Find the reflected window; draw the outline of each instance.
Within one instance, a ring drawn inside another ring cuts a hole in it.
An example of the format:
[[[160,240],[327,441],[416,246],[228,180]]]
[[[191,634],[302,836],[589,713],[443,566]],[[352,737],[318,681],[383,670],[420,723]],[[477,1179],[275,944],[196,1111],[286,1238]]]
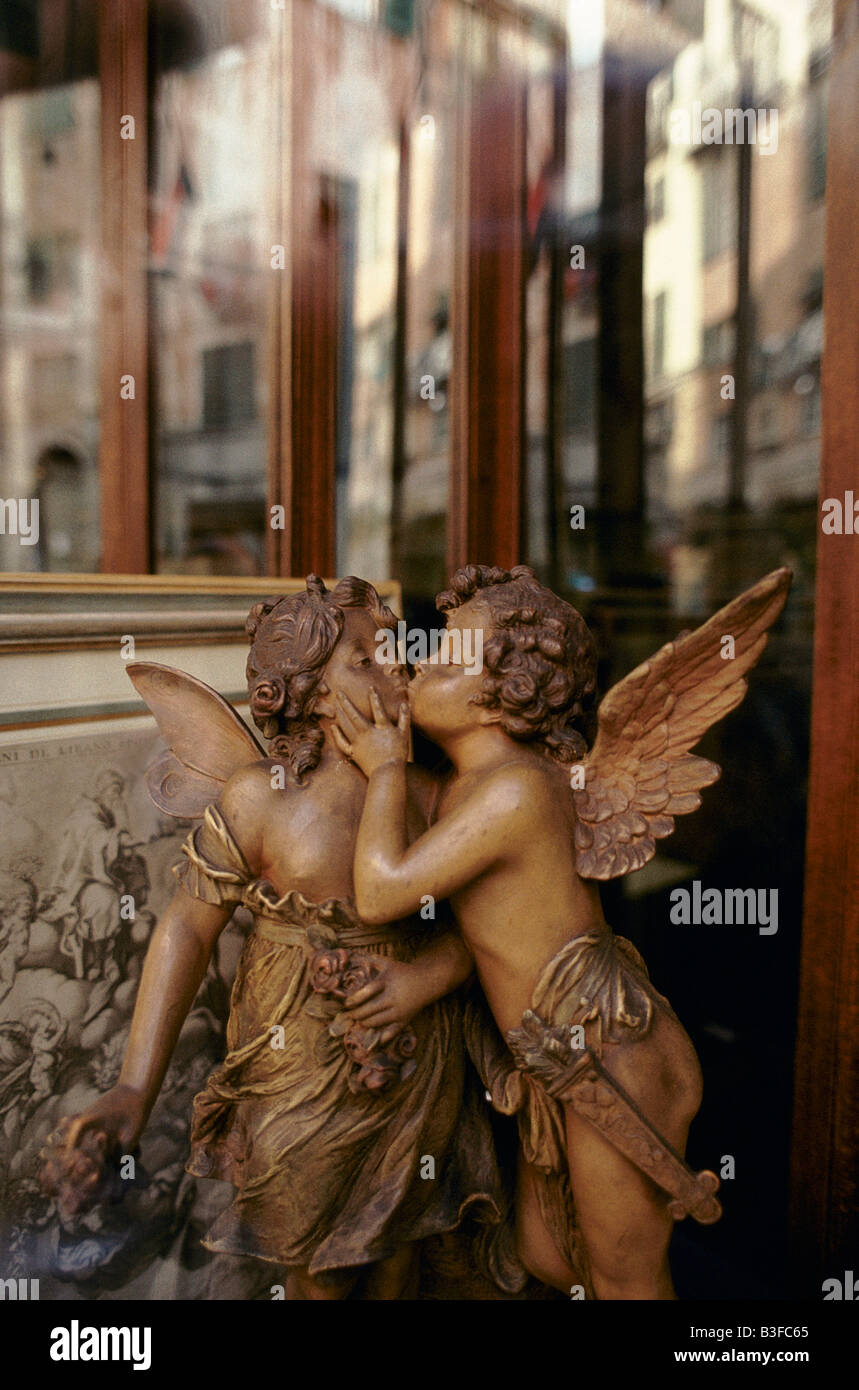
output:
[[[221,3],[187,0],[184,27],[171,27],[167,13],[154,12],[153,128],[150,151],[149,287],[155,404],[152,449],[155,473],[155,541],[157,568],[163,572],[197,574],[255,574],[264,570],[270,349],[269,291],[277,256],[269,224],[276,163],[276,69],[266,14],[242,15]]]
[[[703,252],[705,260],[712,260],[735,244],[737,227],[737,200],[736,195],[737,173],[736,163],[725,150],[714,147],[715,151],[702,155],[702,184]]]
[[[58,572],[86,573],[98,569],[97,533],[91,526],[92,507],[97,506],[98,482],[95,460],[85,460],[82,455],[67,445],[59,443],[47,447],[40,456],[36,467],[37,493],[39,504],[39,539],[37,549],[40,569]]]
[[[829,54],[820,55],[812,67],[813,80],[809,90],[807,116],[808,147],[807,166],[808,197],[810,201],[818,201],[824,196],[826,184],[827,117],[827,89],[824,77]]]
[[[647,220],[649,224],[657,223],[663,219],[665,215],[665,176],[658,176],[648,181],[647,188],[647,201],[646,210]]]
[[[100,199],[100,92],[89,42],[91,27],[85,15],[75,40],[62,50],[52,45],[46,4],[5,6],[0,17],[0,427],[0,497],[39,498],[42,535],[37,545],[2,544],[0,563],[6,570],[97,570],[100,556],[98,451],[99,445],[100,285],[98,271],[101,242]]]
[[[735,348],[735,338],[734,323],[732,319],[726,319],[717,323],[704,325],[702,339],[702,361],[705,366],[719,366],[731,362]]]
[[[214,429],[237,426],[253,420],[256,416],[255,385],[255,354],[253,341],[204,349],[202,355],[203,383],[203,429]]]
[[[653,300],[652,313],[651,348],[651,360],[650,367],[651,373],[655,378],[663,375],[665,368],[666,327],[667,303],[668,297],[666,291],[660,291]]]

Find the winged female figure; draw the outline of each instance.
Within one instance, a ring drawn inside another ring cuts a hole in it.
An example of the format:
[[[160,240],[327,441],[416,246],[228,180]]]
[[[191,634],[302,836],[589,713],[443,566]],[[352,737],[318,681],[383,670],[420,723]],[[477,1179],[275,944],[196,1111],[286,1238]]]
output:
[[[150,942],[119,1082],[84,1114],[67,1118],[45,1155],[44,1180],[70,1214],[97,1198],[110,1155],[133,1149],[142,1133],[219,934],[241,903],[254,916],[232,991],[225,1058],[195,1101],[188,1172],[232,1182],[235,1197],[206,1236],[208,1248],[287,1266],[287,1299],[341,1299],[359,1285],[366,1298],[400,1298],[414,1292],[419,1242],[455,1228],[471,1205],[486,1215],[501,1238],[505,1203],[485,1102],[462,1046],[461,1005],[453,990],[472,971],[471,959],[456,933],[416,912],[385,925],[363,923],[353,901],[352,854],[367,782],[333,739],[340,695],[356,710],[396,712],[405,692],[405,671],[376,661],[376,632],[397,624],[371,584],[349,577],[330,591],[313,575],[302,593],[257,604],[249,616],[247,674],[252,715],[269,745],[265,752],[233,708],[213,690],[183,672],[145,662],[129,666],[129,675],[156,718],[169,748],[148,772],[149,793],[164,812],[196,821],[185,843],[177,889]],[[409,766],[402,809],[408,836],[425,830],[438,789],[430,776]],[[344,1006],[367,982],[385,980],[386,1002],[371,1025],[349,1014]],[[504,1239],[486,1239],[487,1269],[503,1287],[517,1288],[525,1276],[512,1255],[504,1262]]]

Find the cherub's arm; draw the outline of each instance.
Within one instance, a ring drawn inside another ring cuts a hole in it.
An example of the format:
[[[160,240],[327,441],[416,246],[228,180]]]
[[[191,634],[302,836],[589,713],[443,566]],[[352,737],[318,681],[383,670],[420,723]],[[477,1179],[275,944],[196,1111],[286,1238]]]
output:
[[[354,873],[357,911],[368,923],[381,923],[408,916],[419,908],[423,896],[445,899],[506,856],[524,833],[527,805],[516,770],[503,768],[490,777],[470,796],[409,846],[406,825],[406,759],[408,751],[408,707],[404,705],[397,725],[391,725],[377,700],[371,696],[375,724],[369,725],[351,703],[341,697],[339,742],[368,777],[368,787],[356,844]]]

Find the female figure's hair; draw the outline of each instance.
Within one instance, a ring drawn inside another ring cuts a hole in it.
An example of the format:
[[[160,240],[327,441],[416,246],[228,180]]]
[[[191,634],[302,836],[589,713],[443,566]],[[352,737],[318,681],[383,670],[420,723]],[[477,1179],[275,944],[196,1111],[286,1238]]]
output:
[[[258,603],[250,610],[245,627],[251,644],[246,669],[252,716],[269,744],[270,755],[283,759],[297,782],[319,763],[324,736],[314,709],[317,695],[327,693],[322,681],[322,673],[342,633],[345,608],[367,608],[380,627],[395,628],[397,620],[371,584],[353,576],[343,579],[330,592],[319,577],[311,574],[306,581],[306,592]]]
[[[439,611],[448,612],[479,596],[491,613],[493,624],[483,643],[484,673],[481,692],[473,698],[475,703],[501,711],[500,727],[515,740],[540,742],[560,763],[569,764],[584,756],[593,733],[597,667],[596,647],[580,613],[541,584],[531,568],[520,564],[509,571],[497,567],[470,565],[458,570],[450,581],[450,588],[435,599]]]

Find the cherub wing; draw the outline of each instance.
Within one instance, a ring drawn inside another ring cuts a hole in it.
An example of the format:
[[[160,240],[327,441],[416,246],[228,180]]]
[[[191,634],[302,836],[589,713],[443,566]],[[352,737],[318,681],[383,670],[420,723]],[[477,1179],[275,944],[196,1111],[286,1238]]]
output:
[[[767,641],[767,632],[784,607],[792,576],[790,569],[777,569],[714,615],[705,625],[663,647],[612,688],[598,709],[598,734],[584,765],[584,789],[573,789],[577,818],[575,841],[577,869],[582,878],[610,879],[638,869],[655,855],[655,841],[672,833],[675,815],[694,811],[700,804],[699,789],[719,779],[719,766],[690,752],[710,726],[740,704],[748,687],[743,675],[756,663]],[[733,657],[725,657],[724,637],[733,638]]]
[[[263,749],[228,701],[203,682],[180,670],[156,663],[133,662],[127,668],[130,679],[154,716],[169,750],[154,761],[146,771],[146,785],[156,807],[173,816],[192,819],[201,816],[208,805],[218,799],[226,782],[239,769],[264,757]]]

